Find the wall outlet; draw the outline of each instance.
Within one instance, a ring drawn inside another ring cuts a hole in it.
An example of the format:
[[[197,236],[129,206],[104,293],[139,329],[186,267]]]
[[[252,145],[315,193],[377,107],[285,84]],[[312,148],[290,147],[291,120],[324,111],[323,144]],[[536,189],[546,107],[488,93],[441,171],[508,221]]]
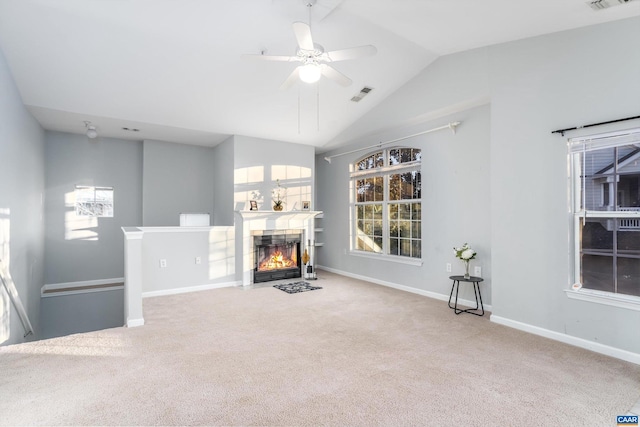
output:
[[[452,272],[452,264],[450,263],[446,263],[446,272]]]
[[[474,269],[474,276],[479,277],[481,277],[482,271],[480,266],[475,266]]]
[[[166,268],[167,266],[167,260],[165,259],[160,259],[159,262],[160,268]]]
[[[195,257],[195,264],[199,265],[200,263],[201,265],[201,257],[197,256],[199,257]]]

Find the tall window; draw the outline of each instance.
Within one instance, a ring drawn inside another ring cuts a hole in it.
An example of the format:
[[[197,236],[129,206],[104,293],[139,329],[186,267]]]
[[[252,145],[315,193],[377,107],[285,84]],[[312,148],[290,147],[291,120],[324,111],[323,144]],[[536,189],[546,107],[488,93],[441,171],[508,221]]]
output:
[[[114,213],[114,192],[113,187],[75,186],[75,212],[77,216],[106,217],[113,217]]]
[[[354,201],[353,247],[359,251],[414,258],[421,258],[421,150],[410,148],[392,148],[375,153],[361,159],[352,165],[351,179]]]
[[[640,296],[640,128],[632,130],[572,139],[569,145],[571,161],[572,188],[575,246],[575,281],[581,283],[584,288],[613,293]]]

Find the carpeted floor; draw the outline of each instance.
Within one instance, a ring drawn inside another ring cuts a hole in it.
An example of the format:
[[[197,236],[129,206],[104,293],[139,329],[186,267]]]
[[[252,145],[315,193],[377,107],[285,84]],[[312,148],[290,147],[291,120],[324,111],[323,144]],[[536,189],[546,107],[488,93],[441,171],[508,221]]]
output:
[[[490,323],[488,316],[454,315],[444,302],[324,272],[314,284],[324,290],[291,295],[272,287],[230,288],[144,299],[145,327],[113,329],[0,348],[0,425],[394,425],[555,426],[560,425],[615,426],[615,416],[627,413],[640,396],[640,366]]]

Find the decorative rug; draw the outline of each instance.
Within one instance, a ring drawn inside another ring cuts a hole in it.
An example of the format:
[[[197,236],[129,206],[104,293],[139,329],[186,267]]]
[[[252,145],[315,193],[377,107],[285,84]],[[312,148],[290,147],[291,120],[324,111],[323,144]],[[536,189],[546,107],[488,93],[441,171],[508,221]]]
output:
[[[320,289],[323,287],[311,286],[308,282],[302,281],[286,284],[272,285],[274,287],[290,294],[310,291]]]

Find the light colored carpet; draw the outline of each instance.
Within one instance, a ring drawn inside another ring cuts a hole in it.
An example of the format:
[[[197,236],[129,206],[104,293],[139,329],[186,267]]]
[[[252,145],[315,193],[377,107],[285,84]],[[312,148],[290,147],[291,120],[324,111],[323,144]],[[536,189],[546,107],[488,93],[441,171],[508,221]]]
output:
[[[640,396],[640,366],[490,323],[487,316],[455,315],[444,302],[320,271],[319,290],[291,295],[269,286],[251,289],[227,288],[144,300],[145,327],[119,328],[0,348],[0,425],[394,425],[555,426],[559,425],[604,426],[615,425],[615,416],[627,413]]]

